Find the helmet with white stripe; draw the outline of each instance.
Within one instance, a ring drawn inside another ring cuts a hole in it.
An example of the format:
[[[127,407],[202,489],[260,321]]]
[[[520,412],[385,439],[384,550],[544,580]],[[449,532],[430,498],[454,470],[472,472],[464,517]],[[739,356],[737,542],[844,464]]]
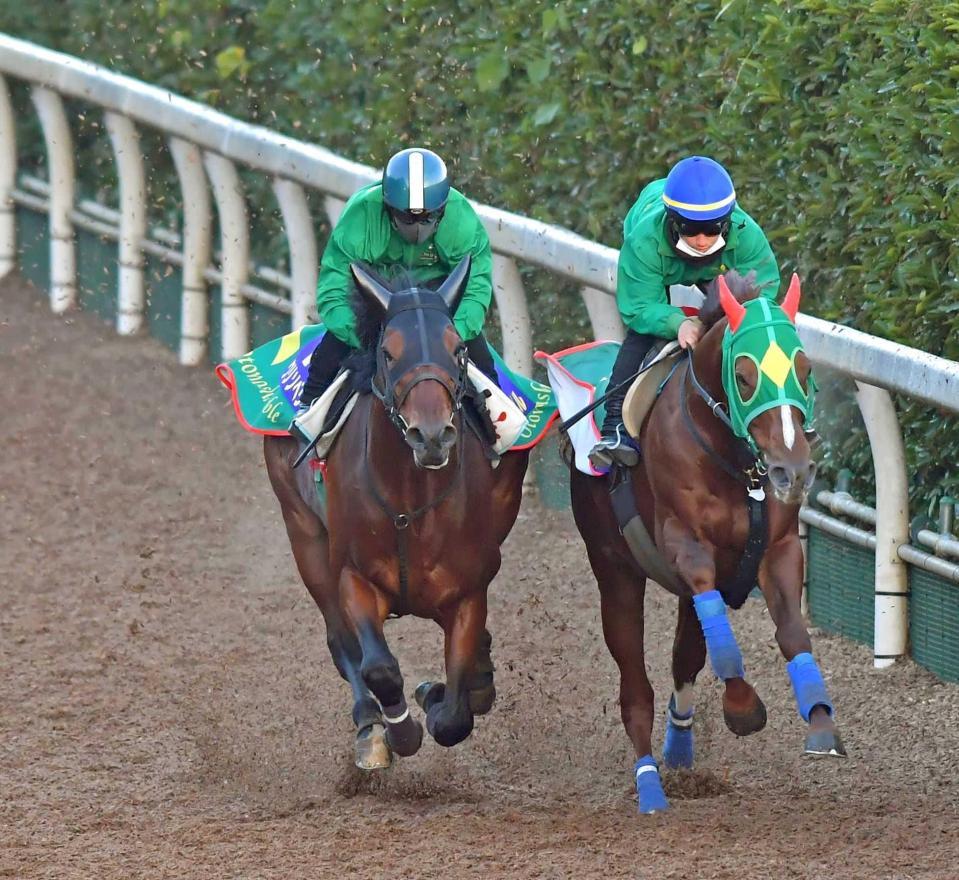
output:
[[[384,202],[394,226],[404,239],[412,243],[422,243],[432,235],[445,207],[450,191],[450,184],[445,163],[435,152],[421,148],[411,148],[400,151],[390,158],[384,170],[382,186]]]

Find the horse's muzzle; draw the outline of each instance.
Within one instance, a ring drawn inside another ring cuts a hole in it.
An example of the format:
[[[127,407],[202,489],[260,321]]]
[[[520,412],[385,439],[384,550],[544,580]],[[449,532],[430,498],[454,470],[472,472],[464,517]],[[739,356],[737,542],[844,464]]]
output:
[[[768,479],[774,495],[781,502],[787,504],[797,504],[801,503],[814,482],[817,470],[816,462],[809,461],[802,465],[786,464],[780,464],[770,465],[768,469]]]
[[[448,423],[438,430],[425,430],[417,426],[409,426],[404,435],[404,439],[413,451],[414,455],[414,460],[417,466],[432,469],[439,469],[446,466],[450,457],[450,451],[457,441],[457,429],[453,424]]]

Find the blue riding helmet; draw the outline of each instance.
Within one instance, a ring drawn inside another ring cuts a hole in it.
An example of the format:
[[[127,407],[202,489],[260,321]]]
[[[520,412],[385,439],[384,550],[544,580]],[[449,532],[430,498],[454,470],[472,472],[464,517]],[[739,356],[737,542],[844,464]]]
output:
[[[409,243],[423,243],[431,237],[442,216],[450,191],[450,183],[445,164],[439,156],[430,150],[419,148],[411,148],[399,152],[390,158],[384,170],[382,186],[384,202],[393,224],[402,237]]]
[[[667,176],[662,197],[668,212],[689,221],[721,221],[730,215],[736,204],[735,190],[730,176],[718,162],[706,157],[692,156],[677,162]]]

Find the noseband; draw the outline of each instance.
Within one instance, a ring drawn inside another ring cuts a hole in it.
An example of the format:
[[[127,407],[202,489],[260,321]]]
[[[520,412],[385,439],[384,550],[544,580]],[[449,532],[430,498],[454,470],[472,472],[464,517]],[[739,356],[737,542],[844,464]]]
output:
[[[465,344],[459,346],[455,355],[456,375],[439,366],[439,358],[449,358],[449,354],[440,340],[428,333],[424,312],[430,310],[438,311],[448,318],[448,308],[435,293],[413,289],[407,296],[393,298],[378,338],[376,348],[377,369],[372,384],[372,392],[382,403],[391,421],[403,435],[410,427],[400,411],[412,389],[419,383],[429,380],[439,381],[451,396],[454,412],[460,411],[467,386],[467,373],[468,359]],[[391,366],[382,343],[390,325],[401,313],[415,312],[418,345],[410,344],[412,333],[404,333],[404,354]],[[418,374],[398,392],[405,379],[416,370]]]

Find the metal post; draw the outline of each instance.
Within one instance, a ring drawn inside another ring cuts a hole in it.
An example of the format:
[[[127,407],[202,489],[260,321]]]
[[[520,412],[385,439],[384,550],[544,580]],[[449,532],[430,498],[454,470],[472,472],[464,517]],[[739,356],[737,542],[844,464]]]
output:
[[[314,311],[318,272],[317,249],[312,220],[304,190],[300,185],[281,178],[274,178],[273,188],[280,206],[289,246],[292,282],[291,300],[292,310],[292,329],[297,329],[311,322]]]
[[[616,302],[615,297],[600,289],[584,286],[581,290],[581,295],[589,316],[594,335],[597,340],[610,340],[620,342],[625,338],[625,329]]]
[[[249,229],[245,200],[238,174],[233,163],[219,155],[207,152],[204,156],[204,163],[212,185],[219,218],[222,267],[221,356],[226,361],[246,354],[250,347],[249,310],[241,289],[248,280],[250,254],[249,247]]]
[[[192,366],[200,365],[206,359],[209,333],[209,295],[204,274],[210,262],[212,229],[212,210],[210,193],[200,149],[193,144],[176,137],[170,137],[169,145],[179,179],[183,209],[182,250],[183,255],[182,278],[182,302],[179,359],[182,364]]]
[[[907,567],[900,557],[900,547],[909,543],[908,487],[903,439],[896,411],[890,394],[883,389],[857,381],[857,401],[863,416],[870,442],[875,472],[877,504],[875,567],[875,614],[874,667],[886,668],[906,654],[908,635],[908,588]]]
[[[0,74],[0,279],[16,267],[16,229],[13,198],[12,193],[16,183],[17,160],[16,135],[13,111],[9,93],[5,78]]]
[[[120,335],[130,335],[140,332],[144,323],[145,300],[144,257],[142,244],[147,228],[147,198],[145,177],[138,133],[130,119],[117,113],[107,111],[105,115],[105,125],[110,138],[117,164],[120,201],[119,276],[117,330]]]
[[[499,313],[503,342],[503,359],[510,368],[528,376],[532,374],[532,339],[529,313],[522,280],[515,261],[510,258],[493,253],[493,292]]]
[[[37,111],[45,139],[47,158],[47,169],[50,185],[49,218],[50,240],[50,301],[52,310],[59,315],[77,304],[76,252],[74,229],[71,214],[74,207],[75,185],[75,172],[72,137],[60,94],[44,87],[36,86],[31,89],[31,99]]]

